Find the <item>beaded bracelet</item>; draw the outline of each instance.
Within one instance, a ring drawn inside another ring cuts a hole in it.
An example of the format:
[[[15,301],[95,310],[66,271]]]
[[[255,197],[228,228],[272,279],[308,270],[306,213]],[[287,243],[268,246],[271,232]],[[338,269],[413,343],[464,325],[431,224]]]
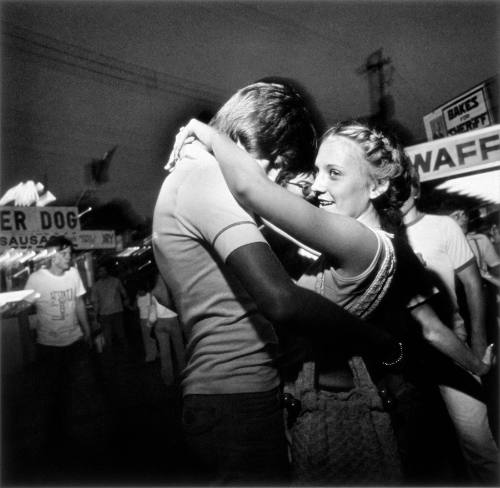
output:
[[[399,363],[402,361],[404,355],[403,352],[403,346],[402,342],[398,342],[399,352],[399,354],[397,358],[393,361],[382,361],[382,363],[384,366],[388,366],[388,367],[397,365]]]

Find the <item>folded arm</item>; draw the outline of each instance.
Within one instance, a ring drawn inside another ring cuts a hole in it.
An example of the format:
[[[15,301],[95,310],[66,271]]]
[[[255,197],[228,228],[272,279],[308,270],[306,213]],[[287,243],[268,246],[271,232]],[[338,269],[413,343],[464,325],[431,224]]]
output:
[[[462,282],[464,288],[470,320],[470,332],[471,346],[473,351],[478,358],[482,357],[485,351],[487,343],[485,325],[485,308],[484,295],[482,289],[482,283],[478,268],[474,260],[471,263],[457,272],[458,279]]]

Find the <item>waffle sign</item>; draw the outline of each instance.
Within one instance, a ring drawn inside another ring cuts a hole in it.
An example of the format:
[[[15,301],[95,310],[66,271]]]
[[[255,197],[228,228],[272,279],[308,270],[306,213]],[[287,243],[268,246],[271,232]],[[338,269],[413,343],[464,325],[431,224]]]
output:
[[[492,167],[500,164],[500,124],[489,127],[444,138],[413,146],[408,146],[406,150],[412,162],[419,170],[421,181],[427,181],[482,169],[484,167]]]

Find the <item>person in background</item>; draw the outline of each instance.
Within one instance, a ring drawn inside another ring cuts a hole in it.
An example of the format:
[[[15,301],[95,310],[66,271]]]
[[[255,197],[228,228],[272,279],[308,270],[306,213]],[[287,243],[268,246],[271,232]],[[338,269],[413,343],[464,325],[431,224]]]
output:
[[[500,231],[499,226],[500,225],[495,222],[489,224],[488,232],[487,233],[489,238],[491,242],[494,247],[497,254],[500,255]]]
[[[402,208],[404,222],[409,242],[415,252],[420,255],[429,270],[433,272],[442,284],[442,292],[448,296],[451,307],[448,312],[455,332],[460,339],[469,341],[473,351],[477,357],[482,357],[486,348],[486,338],[484,322],[484,297],[481,290],[481,278],[471,249],[462,231],[455,221],[450,216],[428,214],[420,211],[417,205],[420,194],[420,180],[417,168],[411,167],[411,192],[410,196]],[[460,282],[466,291],[466,298],[470,319],[470,335],[466,329],[463,319],[460,315],[455,284],[456,277]]]
[[[158,350],[157,345],[152,335],[152,327],[153,325],[150,320],[151,313],[154,306],[152,295],[147,286],[141,283],[137,289],[136,304],[138,310],[145,357],[145,362],[152,362],[157,358]]]
[[[128,342],[126,338],[124,326],[124,306],[129,307],[129,300],[125,289],[119,279],[110,275],[107,264],[98,265],[97,274],[98,279],[92,288],[92,301],[96,315],[104,336],[105,343],[105,347],[109,348],[113,346],[114,338],[117,337],[123,348],[128,349]]]
[[[84,298],[86,291],[76,267],[71,266],[73,243],[63,236],[52,236],[46,243],[50,261],[47,267],[42,267],[30,275],[25,285],[25,289],[32,289],[38,294],[31,300],[36,309],[36,337],[40,395],[38,399],[47,421],[45,439],[51,448],[64,449],[67,432],[67,420],[69,412],[71,394],[76,376],[88,359],[89,350],[92,344],[91,335]]]
[[[479,271],[482,278],[482,285],[486,309],[485,318],[487,339],[492,341],[498,346],[500,323],[500,257],[492,241],[487,234],[494,236],[496,224],[488,226],[480,217],[476,209],[468,212],[464,209],[457,209],[449,215],[458,223],[465,235],[474,254]],[[499,411],[498,407],[499,397],[499,365],[483,381],[488,398],[487,403],[491,428],[498,443],[498,429],[499,425],[498,418]]]
[[[449,216],[427,214],[418,209],[417,204],[420,193],[420,181],[417,168],[410,166],[411,194],[402,208],[404,222],[409,242],[415,252],[419,254],[425,263],[426,267],[434,273],[442,285],[442,295],[448,295],[435,304],[443,321],[450,326],[462,341],[470,341],[472,351],[477,358],[482,358],[486,348],[485,302],[479,271],[472,251],[463,232],[457,223]],[[438,368],[441,395],[454,425],[470,478],[474,481],[492,481],[498,479],[498,450],[489,425],[484,393],[475,383],[471,383],[469,378],[459,375],[456,370],[442,363],[440,372]],[[455,282],[456,276],[464,288],[470,319],[471,337],[468,336],[464,321],[460,315]]]
[[[474,254],[479,271],[483,279],[485,279],[500,287],[500,257],[497,253],[492,243],[486,234],[479,232],[480,221],[479,216],[473,218],[463,209],[458,209],[453,211],[450,215],[457,223],[460,227],[465,235]]]
[[[170,309],[167,305],[171,306],[171,300],[162,279],[159,277],[152,292],[152,305],[150,311],[149,322],[153,328],[159,351],[161,376],[164,382],[167,387],[174,385],[176,380],[185,366],[185,347],[182,328],[176,312]]]

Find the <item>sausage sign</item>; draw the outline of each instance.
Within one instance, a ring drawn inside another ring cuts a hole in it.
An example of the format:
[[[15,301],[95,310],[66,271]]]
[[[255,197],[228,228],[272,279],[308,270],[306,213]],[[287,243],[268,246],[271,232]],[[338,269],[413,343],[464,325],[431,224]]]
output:
[[[66,231],[49,233],[41,232],[26,232],[4,233],[0,234],[0,250],[12,248],[30,248],[39,249],[44,247],[48,240],[53,235],[63,235],[73,242],[74,248],[78,250],[103,249],[116,249],[116,237],[113,230],[81,230],[79,231]]]
[[[417,145],[407,147],[406,151],[409,155],[412,162],[418,168],[421,181],[428,181],[493,167],[500,166],[500,125],[494,125],[485,128],[431,141]]]

